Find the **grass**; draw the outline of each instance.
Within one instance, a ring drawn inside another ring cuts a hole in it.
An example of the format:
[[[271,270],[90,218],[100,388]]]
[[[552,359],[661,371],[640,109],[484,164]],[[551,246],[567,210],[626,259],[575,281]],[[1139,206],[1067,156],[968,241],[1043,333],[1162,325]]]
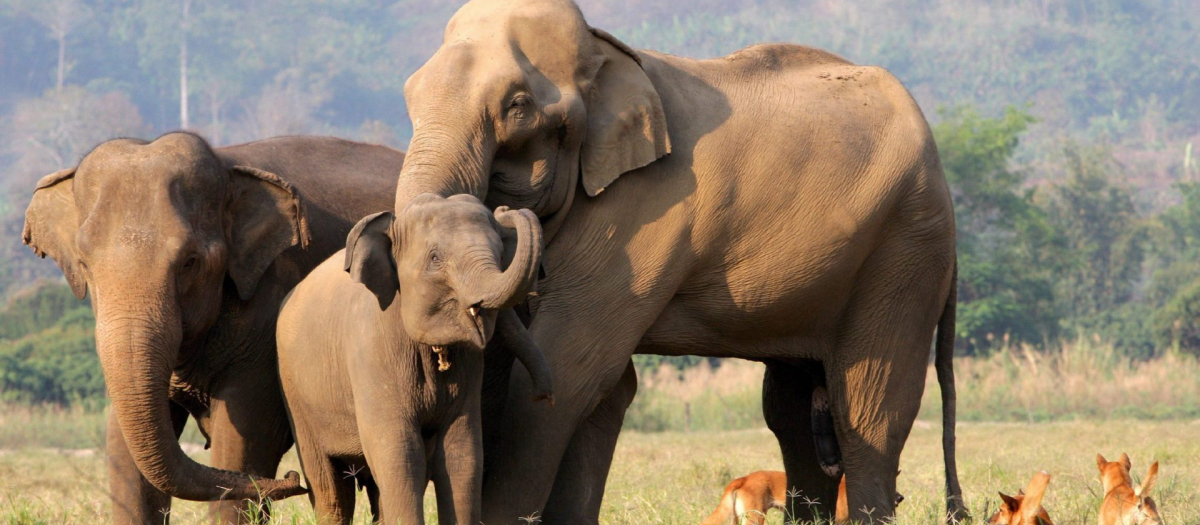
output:
[[[1146,361],[1135,361],[1123,356],[1111,345],[1081,339],[1046,353],[1037,351],[1028,346],[999,348],[987,358],[955,360],[958,421],[1040,421],[1128,419],[1149,420],[1200,419],[1200,361],[1195,356],[1169,351],[1162,357]],[[920,417],[924,419],[941,420],[940,392],[932,368],[927,376],[927,386]]]
[[[1149,422],[1117,421],[1107,423],[1076,421],[1049,423],[964,423],[958,432],[960,474],[968,504],[977,518],[996,506],[996,491],[1016,492],[1037,470],[1045,469],[1054,476],[1045,504],[1058,525],[1092,525],[1101,498],[1094,457],[1099,451],[1111,457],[1127,451],[1133,459],[1135,475],[1142,475],[1152,458],[1161,462],[1160,479],[1153,492],[1168,523],[1200,524],[1200,439],[1200,421]],[[695,524],[715,507],[723,486],[731,479],[757,469],[780,469],[779,452],[773,435],[761,429],[735,431],[701,432],[623,433],[617,448],[601,515],[602,524]],[[108,523],[104,461],[100,453],[83,454],[44,449],[0,453],[0,523]],[[914,430],[903,457],[897,489],[907,497],[900,507],[897,524],[929,525],[941,513],[942,473],[939,425],[920,423]],[[274,524],[312,523],[312,513],[304,499],[295,498],[277,503]],[[204,504],[176,501],[171,523],[182,524],[207,522]],[[282,468],[297,469],[296,457],[290,452]],[[362,503],[355,523],[368,523]],[[771,523],[782,523],[782,517],[774,513]],[[427,509],[433,511],[432,499],[427,496]],[[196,453],[196,458],[206,460],[206,452]]]
[[[1153,361],[1135,362],[1122,358],[1109,346],[1081,340],[1046,354],[1026,348],[1001,348],[986,358],[956,360],[960,423],[958,433],[960,477],[971,512],[979,518],[996,505],[996,491],[1015,492],[1039,469],[1054,475],[1045,504],[1058,525],[1093,524],[1101,496],[1094,460],[1096,452],[1112,457],[1128,451],[1138,478],[1153,459],[1161,462],[1161,474],[1154,493],[1168,524],[1200,524],[1200,405],[1200,363],[1196,358],[1172,353]],[[762,422],[760,392],[762,364],[727,360],[720,368],[701,366],[682,372],[669,367],[641,374],[639,394],[628,412],[607,488],[600,521],[615,524],[696,524],[713,509],[726,482],[757,469],[781,469],[778,446]],[[102,411],[0,404],[0,524],[109,523],[106,473],[102,450],[104,419]],[[930,369],[921,414],[903,454],[898,490],[906,496],[897,524],[933,524],[943,509],[940,434],[940,403],[935,376]],[[304,497],[276,503],[273,524],[312,524],[313,514]],[[208,523],[206,504],[176,501],[171,523]],[[369,523],[365,502],[360,496],[355,523]],[[290,452],[280,470],[300,470],[295,455]],[[207,452],[192,444],[188,449],[199,461],[207,461]],[[194,444],[203,442],[191,426],[183,441]],[[434,523],[432,490],[425,500],[430,523]],[[783,523],[782,516],[772,515],[771,524]]]

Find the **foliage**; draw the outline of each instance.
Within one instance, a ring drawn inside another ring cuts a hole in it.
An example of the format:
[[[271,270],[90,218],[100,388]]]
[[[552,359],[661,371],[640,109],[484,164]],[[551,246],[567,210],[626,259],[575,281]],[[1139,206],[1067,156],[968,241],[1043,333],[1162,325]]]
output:
[[[1200,124],[1200,3],[1183,0],[964,0],[898,0],[884,5],[868,0],[694,0],[682,11],[675,0],[608,1],[578,0],[587,18],[633,46],[693,57],[719,56],[758,42],[787,40],[833,51],[857,63],[882,65],[904,82],[922,107],[952,106],[931,116],[944,168],[952,189],[958,223],[960,296],[958,321],[961,351],[983,355],[998,347],[1026,343],[1054,348],[1060,339],[1094,335],[1118,346],[1123,354],[1144,359],[1171,349],[1200,353],[1200,251],[1200,197],[1191,150]],[[211,1],[184,3],[165,0],[0,0],[0,298],[10,297],[35,279],[60,275],[53,262],[36,260],[20,242],[23,211],[36,178],[75,163],[98,142],[118,136],[149,137],[181,126],[179,106],[190,107],[190,126],[219,145],[280,134],[324,133],[401,146],[411,134],[402,93],[403,82],[439,45],[444,27],[461,0]],[[82,359],[88,340],[79,327],[51,324],[14,336],[0,335],[9,370],[20,370],[19,388],[60,401],[98,391],[82,369],[54,369],[65,354]],[[640,375],[667,362],[681,372],[713,359],[639,356],[634,361]],[[45,383],[51,370],[73,375],[76,385],[62,388]]]
[[[93,404],[101,402],[105,392],[103,377],[95,350],[94,333],[95,322],[90,308],[75,298],[67,286],[57,284],[44,284],[15,297],[0,313],[0,399],[6,401],[45,402],[63,405],[82,402]]]
[[[956,216],[959,258],[958,264],[959,292],[958,334],[969,354],[998,338],[1014,337],[1017,341],[1038,342],[1056,335],[1058,316],[1053,307],[1053,264],[1043,247],[1056,241],[1043,211],[1034,204],[1033,192],[1024,188],[1026,173],[1012,167],[1012,157],[1019,144],[1020,136],[1034,120],[1029,114],[1010,106],[999,119],[983,117],[971,108],[964,107],[942,112],[943,121],[934,128],[944,171],[952,189]]]

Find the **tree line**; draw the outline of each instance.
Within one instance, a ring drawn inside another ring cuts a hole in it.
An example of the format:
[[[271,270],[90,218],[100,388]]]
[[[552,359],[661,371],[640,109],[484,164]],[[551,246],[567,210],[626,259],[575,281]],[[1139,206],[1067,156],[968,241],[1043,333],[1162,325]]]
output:
[[[756,42],[793,41],[833,51],[855,62],[885,66],[909,87],[935,128],[944,169],[954,194],[959,240],[959,352],[984,354],[1009,343],[1053,349],[1061,340],[1083,337],[1111,342],[1130,357],[1149,358],[1164,352],[1200,349],[1200,327],[1196,327],[1200,274],[1194,264],[1200,231],[1200,104],[1200,3],[1188,0],[901,0],[882,5],[871,0],[696,0],[683,9],[673,0],[578,0],[588,20],[636,47],[695,57],[717,57]],[[151,138],[171,129],[191,129],[219,145],[285,134],[330,134],[403,148],[411,132],[402,95],[402,82],[438,46],[442,30],[461,0],[259,0],[0,0],[0,304],[5,304],[0,331],[0,390],[4,398],[61,402],[100,394],[94,361],[86,302],[58,301],[61,285],[30,285],[62,275],[52,263],[35,259],[19,241],[24,209],[36,178],[74,164],[97,143],[118,136]],[[56,359],[79,364],[77,372],[56,368]],[[660,358],[638,358],[643,366],[656,365]],[[684,367],[696,359],[672,360]]]

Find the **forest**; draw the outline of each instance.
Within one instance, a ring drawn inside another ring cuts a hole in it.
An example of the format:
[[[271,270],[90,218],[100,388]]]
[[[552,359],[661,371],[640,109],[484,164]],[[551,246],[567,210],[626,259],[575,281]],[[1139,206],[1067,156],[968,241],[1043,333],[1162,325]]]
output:
[[[981,357],[1022,344],[1050,354],[1079,339],[1110,345],[1126,360],[1146,360],[1169,354],[1200,354],[1200,151],[1200,2],[1190,0],[899,0],[881,5],[869,0],[693,0],[685,10],[670,0],[578,0],[589,21],[633,46],[690,57],[715,58],[756,42],[794,42],[830,50],[854,62],[884,66],[907,85],[931,122],[955,201],[959,252],[958,352]],[[87,302],[74,299],[53,262],[37,259],[20,241],[24,210],[37,178],[73,164],[99,142],[119,136],[151,138],[173,129],[191,129],[218,146],[286,134],[328,134],[404,148],[411,133],[402,94],[403,81],[437,48],[442,29],[460,0],[260,0],[0,0],[0,401],[79,404],[102,398],[104,390],[92,339],[94,322]],[[638,362],[644,369],[662,362],[647,355]],[[696,359],[674,359],[683,368]]]

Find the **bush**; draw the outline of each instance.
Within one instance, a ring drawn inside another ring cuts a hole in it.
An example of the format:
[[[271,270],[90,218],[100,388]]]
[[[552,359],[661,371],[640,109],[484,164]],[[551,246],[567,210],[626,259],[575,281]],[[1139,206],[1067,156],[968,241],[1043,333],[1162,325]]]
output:
[[[60,283],[43,283],[16,297],[0,312],[0,400],[33,403],[53,403],[61,405],[103,402],[105,386],[95,346],[94,333],[95,322],[90,307],[74,297],[69,288]]]

